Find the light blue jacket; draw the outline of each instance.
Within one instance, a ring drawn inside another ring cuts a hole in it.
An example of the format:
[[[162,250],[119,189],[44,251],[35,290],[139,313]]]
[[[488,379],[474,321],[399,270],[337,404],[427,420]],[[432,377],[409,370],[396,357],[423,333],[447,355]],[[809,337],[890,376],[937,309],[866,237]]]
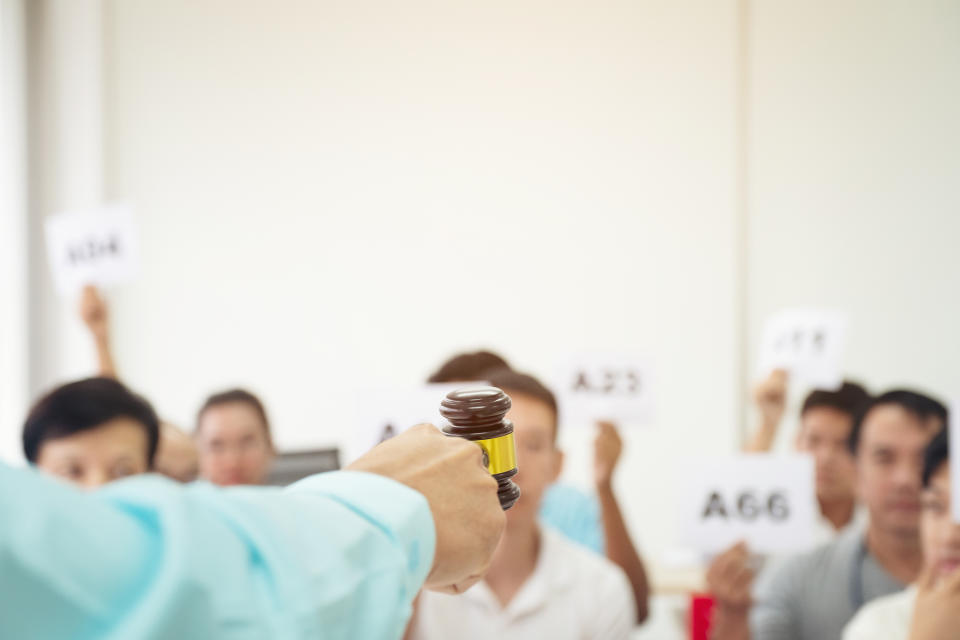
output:
[[[424,496],[384,477],[356,472],[336,472],[311,477],[286,489],[264,488],[218,489],[204,483],[182,486],[157,476],[138,476],[87,494],[31,470],[0,466],[0,638],[6,640],[55,639],[59,640],[222,639],[335,639],[368,640],[399,638],[410,614],[412,601],[432,566],[436,538],[432,518]]]

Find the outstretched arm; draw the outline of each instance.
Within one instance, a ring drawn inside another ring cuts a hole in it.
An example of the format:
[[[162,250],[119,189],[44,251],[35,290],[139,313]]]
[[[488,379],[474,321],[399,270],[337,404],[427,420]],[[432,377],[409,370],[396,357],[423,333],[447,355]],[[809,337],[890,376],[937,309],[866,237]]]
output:
[[[445,437],[430,426],[415,428],[358,460],[358,470],[315,475],[289,488],[253,488],[219,489],[207,484],[179,485],[155,475],[137,476],[86,494],[31,470],[15,470],[0,464],[0,637],[140,638],[153,637],[220,639],[261,637],[294,638],[399,638],[410,612],[410,603],[423,584],[435,588],[469,584],[485,571],[504,524],[494,481],[483,467],[481,450],[471,443]]]

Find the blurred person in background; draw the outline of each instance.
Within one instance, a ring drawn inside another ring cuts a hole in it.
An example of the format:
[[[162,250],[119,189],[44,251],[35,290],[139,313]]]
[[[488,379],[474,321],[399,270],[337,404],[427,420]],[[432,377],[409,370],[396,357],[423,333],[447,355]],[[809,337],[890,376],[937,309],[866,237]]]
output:
[[[799,428],[794,445],[796,451],[810,454],[815,461],[817,501],[820,511],[818,542],[828,542],[835,534],[843,531],[848,526],[863,522],[863,509],[857,509],[855,460],[847,444],[856,419],[870,401],[870,396],[865,388],[854,382],[844,381],[838,390],[813,390],[804,398],[799,417]],[[762,422],[745,448],[747,452],[767,452],[771,449],[785,411],[787,395],[787,373],[778,369],[756,387],[755,400]]]
[[[199,477],[221,486],[240,485],[260,485],[266,483],[275,455],[269,421],[264,406],[257,396],[243,389],[232,389],[211,395],[204,403],[198,413],[196,425],[195,438],[199,455]]]
[[[898,592],[918,577],[922,564],[919,534],[920,498],[924,452],[932,439],[945,426],[940,416],[945,414],[944,406],[928,396],[908,390],[892,390],[874,398],[854,423],[848,445],[856,460],[858,495],[870,513],[866,531],[856,528],[846,531],[834,542],[781,563],[762,574],[755,589],[755,604],[749,614],[749,631],[753,640],[817,640],[840,637],[845,626],[863,605],[879,597]]]
[[[181,482],[188,482],[197,478],[197,452],[192,438],[182,430],[169,422],[161,421],[159,442],[154,460],[153,470]],[[108,306],[97,288],[93,286],[86,286],[82,292],[79,307],[79,315],[91,335],[97,359],[99,376],[118,379],[117,370],[111,347],[109,316]]]
[[[900,593],[875,600],[864,607],[845,629],[843,640],[946,640],[960,637],[960,524],[954,521],[951,510],[951,474],[949,466],[949,437],[947,431],[941,431],[926,450],[924,458],[920,527],[924,568],[918,581],[908,589]]]
[[[799,429],[795,442],[795,451],[812,455],[815,465],[816,496],[819,510],[814,542],[818,546],[830,542],[851,528],[861,528],[865,525],[866,511],[856,500],[856,462],[849,448],[849,439],[855,420],[871,400],[869,394],[860,384],[845,381],[837,391],[813,390],[805,398],[800,411]],[[716,603],[713,621],[714,639],[737,638],[743,631],[751,602],[751,593],[759,560],[752,558],[747,545],[740,543],[717,556],[711,563],[707,573],[708,588]],[[771,448],[785,411],[787,395],[787,374],[778,369],[756,387],[754,397],[761,419],[760,426],[746,447],[747,452],[766,452]]]
[[[649,614],[650,587],[644,564],[628,531],[613,485],[613,476],[621,458],[623,447],[622,440],[615,425],[609,422],[599,422],[594,443],[594,477],[596,497],[588,495],[574,487],[552,482],[541,499],[539,518],[545,524],[558,531],[571,540],[607,557],[626,573],[633,591],[638,624],[644,622]],[[428,379],[429,383],[485,382],[487,372],[511,368],[506,359],[490,351],[483,350],[458,354],[443,363]]]
[[[536,638],[592,640],[624,640],[629,637],[636,622],[632,590],[625,573],[608,559],[576,544],[539,522],[540,504],[546,490],[562,471],[563,455],[557,446],[557,405],[553,394],[536,379],[506,368],[482,373],[485,380],[510,395],[512,406],[506,417],[514,424],[519,470],[514,479],[521,491],[521,498],[506,514],[507,526],[484,580],[465,593],[454,595],[422,593],[407,637],[416,640],[446,640],[450,638],[485,640],[492,637],[502,640]]]
[[[22,439],[25,458],[40,470],[87,489],[97,488],[111,481],[152,470],[159,439],[159,421],[149,403],[112,378],[96,377],[69,383],[56,388],[39,399],[30,410],[23,427]]]

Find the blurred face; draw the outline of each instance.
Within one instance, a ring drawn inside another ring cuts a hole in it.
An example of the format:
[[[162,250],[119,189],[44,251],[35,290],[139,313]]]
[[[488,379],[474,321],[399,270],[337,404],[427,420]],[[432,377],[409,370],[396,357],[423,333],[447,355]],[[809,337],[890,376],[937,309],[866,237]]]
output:
[[[922,492],[921,536],[924,559],[927,567],[935,569],[939,578],[943,578],[960,568],[960,524],[953,522],[950,508],[951,494],[949,465],[944,463],[931,478],[930,486]]]
[[[243,402],[232,402],[208,408],[201,417],[198,427],[197,441],[199,457],[199,472],[201,477],[219,486],[262,484],[268,475],[274,454],[265,425],[256,410]]]
[[[920,494],[923,452],[933,434],[927,424],[895,404],[873,408],[864,420],[857,457],[859,496],[869,509],[871,525],[890,533],[906,536],[917,536],[919,524]]]
[[[856,491],[856,468],[854,458],[848,447],[848,439],[854,422],[850,415],[832,407],[816,407],[805,412],[801,418],[801,427],[797,442],[797,449],[802,452],[811,454],[815,460],[817,496],[821,501],[832,502],[843,500],[854,500]]]
[[[46,441],[40,447],[37,458],[37,467],[46,472],[64,479],[86,489],[93,489],[120,478],[149,471],[148,452],[149,443],[145,427],[131,418],[119,417],[94,428],[64,437]]]
[[[562,467],[562,454],[556,447],[556,425],[557,417],[551,408],[540,400],[521,394],[515,394],[507,390],[512,400],[512,408],[506,417],[514,423],[519,472],[513,479],[521,489],[522,497],[507,513],[508,523],[519,521],[532,521],[536,519],[544,491],[557,479]]]

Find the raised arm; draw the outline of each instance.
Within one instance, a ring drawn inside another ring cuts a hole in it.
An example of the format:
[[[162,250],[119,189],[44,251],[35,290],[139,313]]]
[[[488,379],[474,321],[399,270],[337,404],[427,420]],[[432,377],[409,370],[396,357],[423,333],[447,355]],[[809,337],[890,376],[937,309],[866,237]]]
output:
[[[615,426],[608,422],[599,422],[598,427],[598,434],[595,441],[595,478],[603,525],[604,537],[604,546],[607,557],[624,571],[631,585],[637,613],[637,624],[642,623],[648,617],[649,584],[644,564],[631,539],[612,484],[612,477],[622,452],[622,441]]]
[[[109,323],[109,317],[107,305],[97,288],[88,284],[82,291],[79,306],[79,316],[89,331],[93,340],[98,364],[98,374],[105,377],[117,378],[117,371],[110,346]]]
[[[777,433],[785,411],[788,381],[788,376],[785,370],[774,370],[768,377],[757,385],[754,390],[754,399],[759,415],[759,424],[743,448],[748,452],[767,452],[771,450],[775,441]]]

